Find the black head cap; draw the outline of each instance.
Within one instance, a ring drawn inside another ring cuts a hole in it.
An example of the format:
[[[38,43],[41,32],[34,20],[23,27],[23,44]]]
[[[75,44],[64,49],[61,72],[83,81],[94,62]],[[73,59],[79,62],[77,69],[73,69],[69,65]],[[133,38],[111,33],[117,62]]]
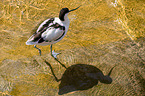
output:
[[[63,21],[64,21],[64,17],[66,13],[69,13],[69,9],[67,8],[62,8],[59,15],[59,19]]]

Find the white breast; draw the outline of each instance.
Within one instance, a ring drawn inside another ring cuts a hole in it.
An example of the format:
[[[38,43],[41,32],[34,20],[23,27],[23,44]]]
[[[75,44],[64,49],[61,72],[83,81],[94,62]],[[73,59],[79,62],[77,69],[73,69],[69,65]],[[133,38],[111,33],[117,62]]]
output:
[[[54,23],[57,23],[61,25],[61,26],[65,26],[65,32],[67,32],[69,28],[70,21],[69,20],[67,16],[65,19],[65,21],[61,21],[60,19],[56,17],[54,21]]]

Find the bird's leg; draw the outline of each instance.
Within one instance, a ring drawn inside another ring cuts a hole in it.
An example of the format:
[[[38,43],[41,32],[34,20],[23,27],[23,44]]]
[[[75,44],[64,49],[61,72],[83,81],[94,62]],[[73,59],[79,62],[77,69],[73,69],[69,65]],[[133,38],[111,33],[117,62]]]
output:
[[[39,50],[40,57],[41,55],[41,49],[39,49],[38,46],[37,48],[35,44],[34,47],[35,48]]]
[[[51,56],[56,59],[58,54],[60,54],[53,51],[55,50],[52,51],[52,43],[50,46],[51,52]]]
[[[52,43],[50,46],[51,52],[51,56],[58,62],[66,69],[68,68],[58,60],[56,56],[60,53],[55,53],[54,50],[52,52]]]

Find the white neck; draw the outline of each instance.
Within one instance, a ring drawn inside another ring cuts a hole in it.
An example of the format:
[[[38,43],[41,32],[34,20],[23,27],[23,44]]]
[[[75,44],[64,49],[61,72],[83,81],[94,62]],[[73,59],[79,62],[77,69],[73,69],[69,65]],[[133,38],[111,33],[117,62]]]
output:
[[[65,20],[61,22],[65,25],[67,26],[65,27],[66,29],[65,33],[66,32],[68,31],[70,22],[68,16],[68,12],[66,15],[65,13],[64,19]]]
[[[64,19],[64,21],[62,21],[66,24],[69,24],[69,21],[68,14],[69,13],[65,14]]]

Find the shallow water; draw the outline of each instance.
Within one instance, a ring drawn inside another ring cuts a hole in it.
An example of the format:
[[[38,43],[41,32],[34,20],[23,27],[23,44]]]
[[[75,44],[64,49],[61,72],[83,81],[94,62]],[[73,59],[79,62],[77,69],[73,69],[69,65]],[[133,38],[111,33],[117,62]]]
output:
[[[134,40],[138,37],[145,37],[145,29],[144,25],[145,19],[145,14],[144,1],[142,0],[138,1],[132,0],[134,1],[109,0],[104,0],[78,1],[72,0],[74,1],[54,1],[36,0],[38,1],[30,0],[32,1],[26,0],[4,0],[0,2],[0,6],[1,10],[0,19],[1,24],[0,28],[1,32],[1,38],[2,42],[0,44],[0,49],[4,51],[1,52],[1,57],[0,61],[6,59],[14,59],[30,57],[34,55],[38,55],[35,49],[31,46],[26,46],[25,43],[28,38],[35,32],[38,25],[47,18],[53,17],[57,17],[59,12],[61,8],[66,7],[72,9],[77,6],[82,5],[79,9],[69,14],[70,21],[70,27],[68,32],[64,39],[58,43],[53,46],[57,50],[62,50],[76,48],[83,46],[88,46],[93,44],[97,45],[98,44],[102,44],[110,42],[113,42],[127,38]],[[49,53],[49,46],[43,47],[39,46],[43,49],[43,54]]]
[[[53,1],[43,0],[1,0],[0,3],[0,51],[0,69],[1,75],[0,90],[0,94],[4,94],[21,95],[37,95],[33,92],[25,92],[27,91],[36,88],[38,92],[42,90],[41,94],[45,95],[52,94],[58,90],[58,84],[52,78],[51,72],[49,70],[38,55],[38,51],[31,46],[27,46],[25,43],[30,36],[34,33],[41,22],[48,18],[53,17],[57,17],[59,12],[61,8],[66,7],[72,9],[82,5],[79,9],[69,14],[70,24],[69,30],[64,39],[54,45],[55,52],[56,51],[62,52],[59,57],[67,65],[75,63],[87,63],[97,65],[101,67],[107,64],[109,68],[117,64],[111,62],[117,62],[117,60],[123,61],[122,60],[127,59],[127,60],[123,62],[123,67],[124,69],[128,62],[134,66],[136,66],[136,63],[144,62],[143,54],[144,44],[139,42],[144,39],[145,33],[145,1],[143,0],[87,0],[83,1],[79,0],[57,0]],[[125,57],[119,59],[115,59],[115,56],[109,55],[104,55],[109,53],[113,45],[108,45],[108,48],[104,49],[101,46],[106,46],[106,44],[113,44],[117,42],[121,45],[114,45],[119,46],[121,54]],[[56,62],[49,56],[50,51],[49,46],[37,46],[42,49],[42,58],[48,59],[52,64]],[[136,55],[134,56],[132,52],[137,52],[135,51],[139,49],[133,50],[131,44],[130,47],[124,47],[124,49],[120,48],[123,46],[123,40],[128,40],[129,44],[132,42],[135,46],[140,48],[140,56]],[[122,83],[127,85],[127,81],[121,82],[121,81],[116,82],[111,87],[115,86],[122,89],[122,91],[116,91],[120,89],[114,90],[120,94],[127,94],[128,91],[134,90],[134,88],[125,90],[121,85],[117,85],[118,82]],[[134,77],[139,74],[143,77],[145,76],[141,74],[143,70],[143,66],[140,66],[131,73],[131,71],[125,71],[126,74],[133,74]],[[135,88],[142,90],[142,87],[138,84],[139,80],[134,82]],[[54,69],[59,70],[57,73],[61,72],[62,75],[64,69],[60,68],[57,64]],[[94,57],[95,58],[101,58],[100,60],[104,60],[103,58],[110,58],[115,61],[108,61],[111,59],[104,59],[107,61],[95,61]],[[78,94],[81,96],[84,94],[91,94],[87,91],[84,93],[79,92],[73,94]],[[129,79],[132,81],[128,81],[132,83],[134,79],[132,80],[130,75],[126,75],[129,76],[123,79],[131,78]],[[18,90],[27,86],[32,86],[28,89]],[[94,94],[99,94],[98,91],[93,91],[95,88],[91,90]],[[141,90],[136,92],[132,92],[135,94],[141,94]],[[41,83],[38,78],[44,78]],[[129,54],[134,60],[130,59],[128,56]],[[95,49],[99,45],[101,49]],[[113,75],[116,78],[118,74],[117,73]],[[109,94],[113,94],[110,88]],[[96,55],[92,53],[97,50]],[[125,49],[128,54],[123,53]],[[45,85],[51,86],[50,89]],[[65,54],[69,54],[70,55],[62,56]],[[48,84],[47,80],[51,80]],[[101,91],[101,87],[102,88],[100,84],[99,87]],[[26,85],[21,85],[26,82]],[[5,72],[7,69],[9,73]],[[51,83],[52,81],[54,84],[53,86]],[[142,38],[141,40],[137,38]],[[81,50],[80,52],[76,50]],[[103,88],[106,87],[105,84]],[[50,91],[47,93],[48,89]],[[121,44],[118,42],[122,42]],[[130,55],[131,53],[133,57]]]

